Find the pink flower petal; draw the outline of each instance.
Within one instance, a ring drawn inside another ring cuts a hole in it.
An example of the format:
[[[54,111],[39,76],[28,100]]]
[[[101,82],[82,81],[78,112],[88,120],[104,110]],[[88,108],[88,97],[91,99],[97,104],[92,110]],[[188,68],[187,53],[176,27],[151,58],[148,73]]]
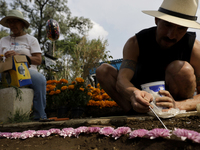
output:
[[[199,139],[200,134],[198,132],[190,130],[184,129],[175,129],[173,132],[173,134],[177,136],[178,137],[179,137],[183,140],[187,139],[194,140],[194,141],[199,143],[200,142]]]
[[[193,140],[194,142],[199,143],[200,143],[200,134],[196,136],[193,138]]]
[[[114,131],[114,128],[110,127],[106,127],[102,128],[99,132],[101,134],[107,136],[111,135]]]
[[[59,129],[51,128],[53,129],[49,129],[49,132],[52,134],[60,134],[61,130]]]
[[[7,132],[1,132],[1,137],[4,137],[8,139],[11,138],[12,134],[11,136],[11,133]]]
[[[72,134],[76,137],[80,136],[79,135],[79,134],[84,133],[86,133],[88,129],[88,127],[82,126],[84,127],[79,127],[73,131],[75,132]]]
[[[21,139],[31,138],[35,136],[36,132],[35,130],[30,130],[22,132],[21,137]]]
[[[128,127],[119,127],[113,131],[112,136],[113,138],[114,136],[115,140],[119,138],[121,136],[125,134],[127,134],[131,132],[131,129]]]
[[[65,128],[61,130],[60,136],[64,136],[64,138],[68,136],[69,137],[71,137],[73,135],[74,131],[74,129],[72,128]]]
[[[19,139],[20,138],[22,133],[20,132],[13,132],[11,135],[11,139]]]
[[[143,137],[149,132],[148,130],[144,129],[137,129],[139,130],[135,130],[131,132],[130,132],[129,136],[131,140],[132,139],[138,137],[142,138]]]
[[[42,136],[40,137],[46,137],[52,134],[48,131],[50,130],[40,130],[36,131],[36,134],[34,134],[38,137]]]
[[[100,131],[102,129],[99,127],[88,127],[87,133],[96,133]]]
[[[147,135],[148,137],[149,135],[150,139],[154,139],[158,137],[170,137],[171,133],[170,135],[170,130],[166,129],[165,129],[158,128],[154,129],[148,132]]]

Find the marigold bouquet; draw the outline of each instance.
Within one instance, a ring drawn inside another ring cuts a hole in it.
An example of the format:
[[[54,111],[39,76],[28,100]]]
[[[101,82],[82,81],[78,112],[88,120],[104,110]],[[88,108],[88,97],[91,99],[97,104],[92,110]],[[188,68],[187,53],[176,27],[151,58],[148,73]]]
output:
[[[58,108],[60,106],[64,106],[68,104],[68,90],[67,92],[68,86],[68,80],[64,79],[62,79],[58,81],[56,80],[48,80],[47,82],[46,89],[47,95],[46,93],[47,103],[47,108]]]
[[[49,80],[48,79],[46,88],[47,94],[47,107],[51,108],[54,107],[65,106],[73,107],[82,106],[86,106],[91,97],[89,91],[90,90],[85,84],[84,79],[83,79],[79,77],[70,83],[68,83],[68,80],[64,79],[58,80],[60,81],[54,80]]]
[[[110,96],[101,88],[99,82],[97,85],[97,88],[95,88],[89,85],[88,86],[90,89],[91,90],[90,93],[92,99],[88,102],[87,106],[96,106],[101,108],[106,107],[111,107],[118,106],[116,102],[112,100]]]

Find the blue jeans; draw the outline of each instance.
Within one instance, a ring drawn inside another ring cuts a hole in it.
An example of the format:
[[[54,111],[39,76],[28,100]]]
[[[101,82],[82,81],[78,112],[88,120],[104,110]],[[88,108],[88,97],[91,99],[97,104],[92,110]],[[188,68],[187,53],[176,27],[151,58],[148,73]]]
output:
[[[46,78],[40,73],[34,70],[30,69],[29,70],[31,76],[32,84],[29,86],[34,90],[33,107],[33,114],[34,120],[37,120],[41,118],[42,119],[46,119],[47,117],[45,112],[46,102]],[[0,81],[1,79],[1,73],[0,75]]]
[[[30,69],[29,70],[31,76],[32,84],[30,86],[34,91],[33,106],[34,112],[33,110],[34,119],[36,120],[41,118],[42,119],[46,119],[47,117],[45,112],[46,102],[46,78],[40,73],[34,70]]]

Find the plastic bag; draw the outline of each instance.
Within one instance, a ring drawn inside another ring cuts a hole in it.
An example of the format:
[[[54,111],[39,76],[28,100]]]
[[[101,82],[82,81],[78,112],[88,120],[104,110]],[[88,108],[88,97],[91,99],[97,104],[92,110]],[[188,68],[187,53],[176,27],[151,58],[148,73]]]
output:
[[[167,111],[168,112],[164,112],[161,110],[166,109],[162,107],[158,107],[155,103],[155,99],[158,97],[160,97],[160,94],[157,93],[152,91],[148,91],[152,94],[153,98],[153,101],[150,103],[153,107],[154,112],[161,118],[170,118],[175,116],[179,114],[186,113],[186,110],[181,110],[177,108],[172,108]],[[150,115],[153,115],[154,117],[154,113],[151,111],[147,113]]]

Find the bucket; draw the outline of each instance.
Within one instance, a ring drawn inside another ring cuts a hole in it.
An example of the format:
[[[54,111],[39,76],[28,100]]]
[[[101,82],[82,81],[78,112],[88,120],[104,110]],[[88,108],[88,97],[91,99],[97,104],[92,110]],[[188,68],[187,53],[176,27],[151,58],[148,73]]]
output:
[[[163,96],[158,93],[160,90],[165,90],[165,82],[163,81],[155,81],[157,82],[152,82],[144,84],[141,85],[142,90],[147,92],[151,94],[153,97],[153,101],[150,103],[155,106],[157,107],[156,108],[161,110],[166,108],[156,106],[156,104],[154,103],[156,103],[155,100],[158,96],[159,97]]]
[[[161,90],[165,90],[165,82],[163,81],[158,81],[156,82],[152,82],[144,84],[141,85],[142,90],[149,92],[149,91],[156,92],[160,91]]]

